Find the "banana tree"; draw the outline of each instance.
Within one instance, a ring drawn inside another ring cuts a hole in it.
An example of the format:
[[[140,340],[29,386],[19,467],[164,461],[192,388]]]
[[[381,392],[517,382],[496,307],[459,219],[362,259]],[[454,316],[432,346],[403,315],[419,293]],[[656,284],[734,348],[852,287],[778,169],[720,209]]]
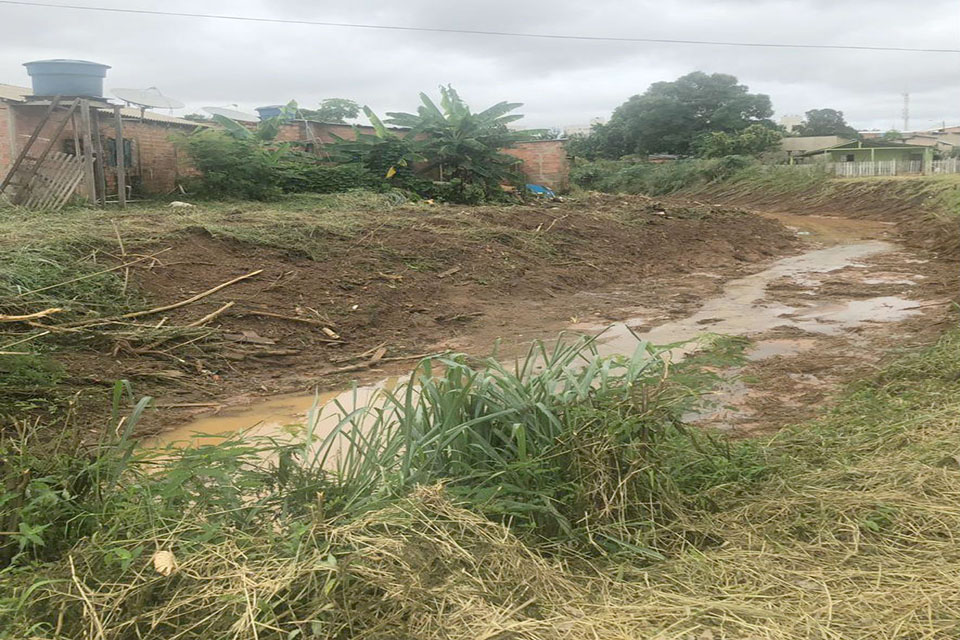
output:
[[[510,114],[522,103],[500,102],[478,113],[473,113],[453,87],[440,87],[441,95],[440,107],[425,93],[420,94],[421,103],[416,114],[389,111],[387,123],[409,129],[406,137],[415,141],[414,149],[428,160],[424,170],[435,170],[441,180],[458,180],[461,190],[470,184],[481,185],[488,194],[499,189],[501,184],[518,182],[521,178],[517,170],[518,159],[500,151],[518,143],[536,139],[542,132],[538,130],[511,130],[507,125],[522,118],[522,114]]]
[[[280,113],[276,116],[262,120],[258,123],[256,128],[252,129],[230,118],[220,115],[212,115],[213,121],[221,126],[230,135],[239,139],[269,143],[274,141],[279,133],[280,127],[296,118],[298,111],[297,101],[291,101],[280,109]]]

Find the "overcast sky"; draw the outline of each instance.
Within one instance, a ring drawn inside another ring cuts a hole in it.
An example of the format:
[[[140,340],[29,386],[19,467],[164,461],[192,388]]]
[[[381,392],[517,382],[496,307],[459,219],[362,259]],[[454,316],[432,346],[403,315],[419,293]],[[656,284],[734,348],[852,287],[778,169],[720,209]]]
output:
[[[527,125],[541,127],[585,123],[594,117],[607,117],[618,104],[656,81],[671,80],[693,70],[734,74],[753,91],[770,94],[778,117],[824,107],[840,109],[857,128],[901,128],[902,92],[911,93],[911,129],[960,122],[960,54],[797,50],[709,46],[590,42],[234,22],[221,20],[105,13],[0,5],[0,83],[30,86],[22,62],[47,58],[81,58],[111,65],[104,87],[156,87],[187,104],[184,114],[209,105],[238,105],[243,109],[295,99],[309,108],[325,97],[349,97],[378,111],[415,110],[419,90],[435,94],[439,83],[452,83],[476,110],[505,99],[524,103]],[[941,48],[960,49],[960,1],[931,0],[921,3],[898,0],[496,0],[473,1],[405,0],[401,2],[292,0],[73,0],[74,4],[313,20],[584,35]]]

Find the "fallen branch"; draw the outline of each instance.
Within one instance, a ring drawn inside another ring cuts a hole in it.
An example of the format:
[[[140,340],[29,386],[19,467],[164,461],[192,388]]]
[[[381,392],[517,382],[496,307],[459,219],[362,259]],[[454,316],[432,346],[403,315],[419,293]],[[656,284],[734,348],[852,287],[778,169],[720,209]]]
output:
[[[117,316],[77,322],[59,326],[63,327],[79,327],[111,321],[135,318],[173,310],[196,302],[240,281],[256,276],[263,272],[263,268],[230,280],[185,300],[172,304],[141,311],[133,312]]]
[[[185,326],[191,328],[201,326],[213,320],[236,304],[232,301],[227,303],[218,309],[198,320],[188,324]]]
[[[40,333],[32,335],[2,346],[0,346],[0,350],[5,351],[12,347],[23,343],[28,342],[40,337],[50,334],[50,331],[45,331]],[[8,352],[3,355],[13,355],[19,353],[13,352]]]
[[[383,348],[387,346],[388,342],[383,342],[378,345],[371,348],[361,353],[334,359],[331,360],[337,363],[341,363],[368,358],[374,355]]]
[[[321,375],[327,375],[344,373],[365,370],[382,363],[414,360],[418,360],[429,357],[439,355],[439,352],[434,352],[423,354],[385,358],[382,355],[383,349],[379,349],[371,359],[361,363],[350,365],[329,370],[322,372]]]
[[[64,311],[60,308],[50,308],[39,312],[23,315],[0,315],[0,323],[6,323],[27,322],[47,317],[53,314]]]

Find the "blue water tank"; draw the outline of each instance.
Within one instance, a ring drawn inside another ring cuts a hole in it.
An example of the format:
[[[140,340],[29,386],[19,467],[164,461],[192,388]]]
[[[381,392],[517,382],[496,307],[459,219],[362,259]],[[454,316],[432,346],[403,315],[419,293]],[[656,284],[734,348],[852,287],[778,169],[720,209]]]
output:
[[[24,64],[32,80],[33,94],[37,96],[70,96],[103,97],[103,79],[109,66],[89,61],[62,59],[52,59],[29,62]]]
[[[256,110],[261,120],[266,120],[275,117],[280,116],[285,105],[270,105],[268,106],[259,107],[254,110]]]

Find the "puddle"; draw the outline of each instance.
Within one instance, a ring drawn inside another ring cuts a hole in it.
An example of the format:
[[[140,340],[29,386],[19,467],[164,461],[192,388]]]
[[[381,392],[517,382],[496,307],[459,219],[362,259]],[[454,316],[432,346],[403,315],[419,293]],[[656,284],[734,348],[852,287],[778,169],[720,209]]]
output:
[[[833,335],[869,322],[895,322],[919,313],[916,301],[890,296],[796,307],[765,300],[769,284],[784,278],[819,283],[817,275],[861,265],[856,261],[897,249],[894,244],[874,239],[886,231],[886,224],[817,216],[778,215],[769,216],[811,233],[805,239],[827,246],[779,260],[763,271],[727,282],[720,295],[704,300],[698,311],[682,319],[663,323],[644,333],[635,334],[630,328],[649,323],[654,312],[660,319],[662,312],[645,309],[645,316],[637,316],[611,326],[573,322],[578,332],[604,332],[597,345],[601,355],[633,354],[638,337],[660,345],[689,341],[706,332],[747,337],[758,335],[782,326],[792,327],[816,334]],[[151,441],[152,445],[219,442],[227,433],[241,431],[248,434],[277,436],[302,430],[316,397],[310,394],[273,398],[250,406],[224,410],[216,415],[203,417],[165,433]],[[353,390],[322,394],[319,398],[322,406],[316,435],[322,437],[337,424],[342,414],[337,402],[348,411],[363,405],[381,389],[394,387],[400,380],[395,378]],[[747,353],[750,360],[793,355],[815,346],[815,338],[763,340]],[[717,390],[716,399],[729,398],[738,383],[728,382],[731,388]],[[736,408],[720,411],[728,418],[737,413]],[[679,349],[677,355],[682,356],[685,349]]]
[[[378,391],[394,389],[401,378],[390,378],[375,384],[348,390],[322,393],[318,395],[291,394],[260,401],[250,406],[230,408],[213,415],[204,416],[166,432],[146,442],[145,446],[200,446],[220,443],[232,435],[241,432],[250,437],[296,435],[302,430],[307,421],[307,414],[317,401],[321,409],[316,423],[315,436],[319,438],[325,437],[338,423],[343,415],[341,408],[348,412],[367,405]]]
[[[858,260],[896,249],[891,243],[875,240],[829,247],[782,259],[764,271],[728,282],[720,295],[706,300],[696,313],[680,320],[665,323],[638,336],[655,344],[668,344],[690,340],[706,331],[728,335],[747,336],[757,335],[781,326],[793,327],[811,332],[832,335],[856,323],[868,320],[881,321],[896,321],[917,312],[907,310],[916,302],[892,297],[852,301],[838,309],[832,306],[801,308],[764,300],[767,286],[782,278],[793,279],[811,274],[828,273],[855,265]],[[600,350],[605,355],[631,352],[636,338],[630,327],[642,325],[642,318],[633,318],[611,326],[601,338]],[[595,331],[604,327],[594,326]]]

